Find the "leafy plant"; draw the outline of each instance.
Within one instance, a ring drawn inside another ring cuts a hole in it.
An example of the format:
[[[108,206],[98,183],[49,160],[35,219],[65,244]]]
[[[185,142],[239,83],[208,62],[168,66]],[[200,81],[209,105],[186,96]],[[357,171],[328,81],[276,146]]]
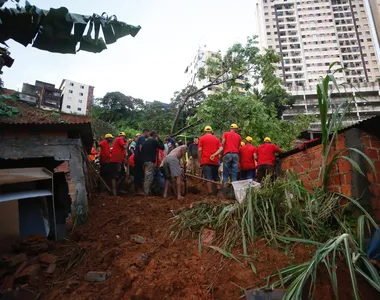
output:
[[[357,245],[351,234],[346,233],[328,240],[325,244],[321,245],[315,253],[311,260],[302,264],[287,267],[279,271],[277,275],[280,277],[280,280],[272,284],[272,288],[278,287],[290,282],[290,284],[287,288],[284,300],[294,300],[303,299],[304,289],[310,279],[308,298],[312,299],[314,295],[317,278],[317,273],[321,264],[325,266],[332,286],[335,298],[339,300],[338,287],[337,266],[339,261],[343,258],[348,268],[351,281],[354,299],[360,299],[356,275],[356,272],[361,276],[373,287],[380,292],[380,277],[376,269],[369,260],[361,249]],[[302,240],[303,243],[314,243],[314,241]]]
[[[339,130],[344,127],[344,121],[346,118],[347,112],[349,112],[352,102],[349,98],[337,105],[331,98],[331,85],[339,92],[339,87],[334,76],[335,73],[341,70],[340,68],[333,71],[332,70],[335,64],[330,65],[328,73],[317,86],[318,105],[320,113],[321,130],[322,134],[321,142],[322,146],[322,162],[320,175],[322,178],[322,186],[324,190],[326,190],[330,172],[331,170],[338,160],[345,160],[349,162],[355,170],[364,176],[364,174],[360,166],[349,156],[345,155],[346,153],[355,152],[364,158],[373,170],[375,170],[374,164],[370,158],[361,151],[355,148],[348,148],[335,151],[334,147],[335,144],[338,139]],[[329,110],[331,110],[332,114],[329,114]],[[329,155],[334,151],[333,155]]]
[[[279,178],[272,183],[267,179],[259,189],[253,188],[249,190],[247,200],[240,204],[220,205],[214,206],[208,203],[195,203],[192,208],[185,208],[179,211],[174,217],[175,222],[170,230],[175,237],[187,232],[198,235],[205,226],[216,231],[217,235],[216,244],[228,250],[242,244],[245,256],[248,254],[249,245],[254,245],[256,239],[263,237],[270,243],[277,245],[282,241],[280,236],[290,236],[305,239],[312,239],[318,241],[324,241],[333,234],[341,234],[347,230],[345,224],[341,222],[344,211],[339,205],[340,196],[333,193],[327,193],[321,190],[308,191],[302,183],[294,174],[289,173],[283,178]]]
[[[5,117],[15,119],[16,117],[21,115],[21,111],[17,108],[7,104],[5,101],[12,101],[13,99],[13,97],[8,95],[1,95],[0,93],[0,117]]]

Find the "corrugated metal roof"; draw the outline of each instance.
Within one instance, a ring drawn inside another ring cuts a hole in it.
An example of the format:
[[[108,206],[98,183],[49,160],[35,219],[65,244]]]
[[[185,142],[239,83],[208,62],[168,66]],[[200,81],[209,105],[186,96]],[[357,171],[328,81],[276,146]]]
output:
[[[18,108],[22,114],[20,116],[16,116],[16,118],[0,117],[0,124],[84,124],[91,123],[91,119],[89,117],[85,116],[67,114],[54,111],[49,111],[40,109],[21,102],[16,100],[8,100],[4,102],[10,106]]]

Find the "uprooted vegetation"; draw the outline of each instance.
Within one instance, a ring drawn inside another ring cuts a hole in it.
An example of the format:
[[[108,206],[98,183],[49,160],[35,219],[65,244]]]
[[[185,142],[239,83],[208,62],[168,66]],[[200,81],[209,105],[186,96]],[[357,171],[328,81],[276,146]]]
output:
[[[241,258],[249,262],[251,269],[255,274],[254,259],[248,259],[254,256],[250,251],[258,240],[263,238],[271,245],[276,248],[285,249],[286,244],[302,243],[314,245],[317,249],[311,260],[299,265],[290,266],[275,273],[268,280],[277,277],[278,281],[273,283],[270,287],[288,287],[285,299],[301,299],[308,281],[311,280],[310,288],[307,292],[311,298],[313,297],[318,269],[322,263],[327,269],[334,294],[338,299],[338,294],[336,268],[337,262],[345,262],[350,274],[354,298],[359,300],[359,296],[356,273],[365,278],[376,290],[380,292],[380,277],[377,271],[366,256],[364,250],[364,229],[366,225],[378,228],[377,224],[355,199],[346,198],[350,201],[345,205],[339,205],[343,196],[318,188],[312,191],[305,189],[301,181],[293,174],[288,173],[285,177],[277,179],[273,182],[265,181],[259,189],[255,188],[250,189],[246,200],[242,203],[213,205],[209,203],[196,203],[190,208],[184,208],[177,212],[173,218],[175,222],[170,229],[172,236],[177,237],[188,234],[198,237],[200,249],[202,245],[202,231],[206,228],[216,231],[216,236],[212,248],[228,258],[237,261]],[[349,217],[352,206],[362,212],[355,227]],[[242,248],[244,256],[235,257],[231,252],[237,248]]]

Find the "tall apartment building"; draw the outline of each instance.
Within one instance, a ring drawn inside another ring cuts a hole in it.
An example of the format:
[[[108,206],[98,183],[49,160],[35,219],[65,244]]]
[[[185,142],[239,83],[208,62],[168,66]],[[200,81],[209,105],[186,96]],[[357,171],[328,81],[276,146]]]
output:
[[[203,48],[199,48],[187,67],[185,71],[187,78],[187,84],[197,86],[195,87],[200,88],[206,85],[215,80],[216,79],[212,77],[201,80],[200,81],[197,77],[199,73],[199,68],[207,68],[206,63],[208,59],[221,59],[221,51],[215,51],[207,50],[205,45]],[[204,92],[207,96],[214,94],[221,89],[222,89],[222,85],[215,85],[207,88]],[[245,86],[244,77],[240,78],[235,81],[237,85],[236,87],[239,91],[243,93],[245,92],[244,87]],[[221,77],[220,81],[224,80]]]
[[[92,86],[80,83],[70,80],[64,79],[61,84],[60,89],[62,92],[62,106],[61,111],[66,113],[75,114],[86,115],[89,111],[92,105],[93,101],[94,87]]]
[[[368,0],[371,9],[373,20],[373,25],[375,28],[378,40],[379,42],[380,40],[380,0]]]
[[[339,83],[349,83],[353,85],[345,90],[346,96],[355,96],[355,109],[351,111],[353,121],[375,114],[380,114],[380,101],[379,92],[380,66],[378,50],[378,37],[375,29],[369,0],[311,0],[307,1],[267,0],[259,0],[258,9],[258,19],[262,20],[260,34],[265,48],[274,49],[282,58],[281,63],[278,67],[278,76],[282,78],[286,88],[296,99],[296,103],[292,109],[288,109],[284,114],[284,119],[290,119],[299,114],[317,114],[316,85],[319,81],[320,77],[325,75],[331,63],[338,62],[344,69],[335,75]],[[343,97],[336,93],[336,98]]]

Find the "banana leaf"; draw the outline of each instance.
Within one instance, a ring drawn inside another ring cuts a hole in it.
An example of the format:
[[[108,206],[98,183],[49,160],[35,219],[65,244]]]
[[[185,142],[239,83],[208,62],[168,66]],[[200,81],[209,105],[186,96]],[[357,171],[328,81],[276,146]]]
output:
[[[42,11],[38,11],[36,10],[32,13],[23,9],[20,11],[16,9],[12,8],[11,9],[5,8],[0,10],[0,41],[5,41],[9,39],[12,39],[21,44],[26,46],[32,42],[38,31],[40,26],[38,21],[43,15]]]
[[[83,36],[85,29],[91,17],[78,14],[70,13],[70,16],[74,24],[74,33],[75,39],[79,42]]]
[[[115,20],[116,22],[117,20],[116,16],[111,16],[109,19],[107,16],[105,22],[102,22],[102,27],[103,33],[105,40],[106,44],[111,44],[116,42],[117,40],[113,27],[111,22]],[[105,13],[103,13],[102,16],[103,18],[105,15]]]
[[[112,26],[114,30],[116,38],[117,39],[118,39],[125,36],[130,35],[133,37],[135,37],[140,30],[141,28],[141,26],[136,26],[130,25],[124,22],[116,21],[112,21],[109,23],[113,25]]]
[[[40,33],[33,44],[33,47],[43,50],[55,53],[70,54],[74,54],[76,53],[76,49],[77,41],[74,35],[70,35],[66,38],[64,37],[56,38],[45,35]]]
[[[107,49],[106,45],[103,39],[104,38],[99,38],[99,35],[101,23],[99,19],[95,19],[91,21],[87,34],[81,39],[80,46],[79,50],[95,53],[99,53],[106,49]],[[92,31],[94,26],[95,28],[95,36],[94,40],[91,36]]]

